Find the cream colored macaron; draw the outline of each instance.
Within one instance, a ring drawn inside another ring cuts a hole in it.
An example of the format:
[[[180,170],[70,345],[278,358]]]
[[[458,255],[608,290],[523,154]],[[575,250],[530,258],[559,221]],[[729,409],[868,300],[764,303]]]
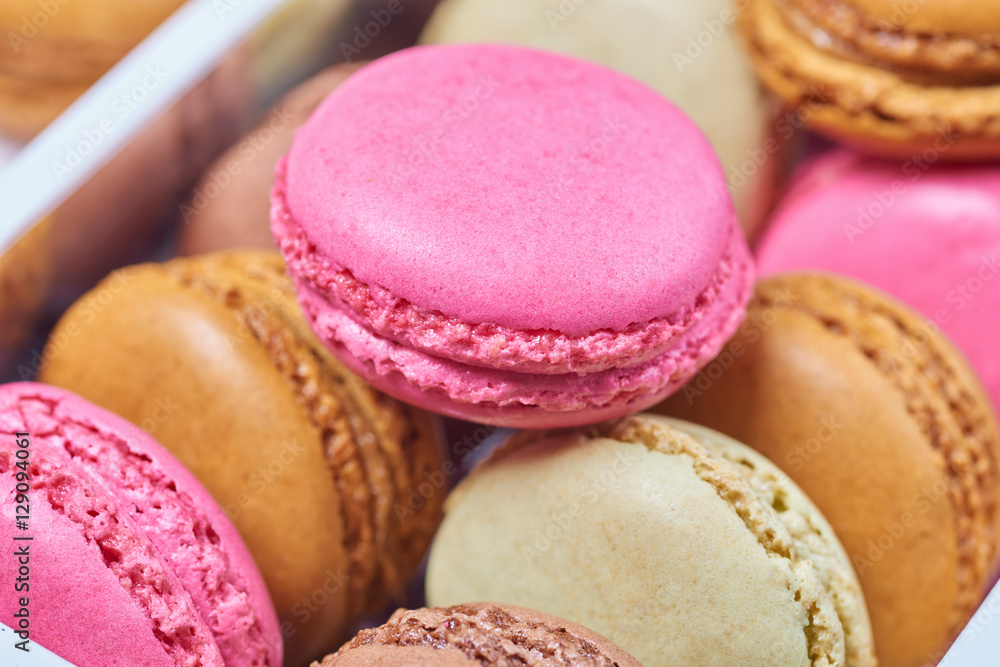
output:
[[[677,0],[597,0],[556,2],[552,0],[444,0],[432,17],[420,40],[425,43],[502,42],[556,51],[597,62],[630,75],[659,91],[689,115],[708,137],[721,159],[744,228],[752,236],[772,200],[784,153],[784,145],[795,129],[790,122],[778,122],[775,106],[763,95],[735,33],[736,12],[728,0],[702,0],[696,3]]]
[[[649,667],[672,665],[876,665],[870,626],[860,587],[845,553],[828,523],[808,498],[768,460],[738,442],[703,427],[654,415],[638,415],[582,430],[526,433],[516,436],[467,478],[446,501],[446,518],[432,547],[427,576],[428,603],[439,607],[482,599],[526,606],[580,623],[609,638]]]

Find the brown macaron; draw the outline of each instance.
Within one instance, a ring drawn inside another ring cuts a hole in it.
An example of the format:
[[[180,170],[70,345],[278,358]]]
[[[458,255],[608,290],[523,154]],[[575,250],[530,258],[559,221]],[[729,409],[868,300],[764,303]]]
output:
[[[740,27],[757,72],[765,84],[788,104],[799,109],[807,127],[868,152],[891,157],[907,157],[932,150],[933,160],[997,159],[1000,153],[1000,4],[979,0],[740,0]]]
[[[193,255],[236,248],[277,248],[270,230],[270,192],[277,160],[289,151],[295,132],[326,97],[364,63],[350,63],[330,67],[289,92],[254,129],[214,161],[201,177],[190,198],[180,209],[182,226],[179,238],[179,250],[182,255]]]
[[[0,133],[26,139],[39,132],[185,1],[180,0],[67,0],[4,0],[0,5],[0,32],[9,44],[0,50]]]
[[[636,659],[600,635],[580,625],[546,614],[515,606],[489,603],[475,603],[442,608],[400,609],[382,626],[362,631],[336,653],[329,655],[312,667],[400,667],[433,666],[460,667],[464,665],[544,667],[642,667]]]
[[[339,364],[314,337],[303,318],[278,252],[244,251],[134,266],[115,272],[68,310],[52,333],[39,379],[75,392],[143,427],[192,470],[233,520],[264,575],[281,618],[288,667],[305,664],[342,643],[356,622],[391,598],[398,598],[420,561],[439,522],[445,488],[414,494],[413,488],[424,489],[443,465],[437,422],[432,416],[378,393]]]
[[[720,355],[682,390],[654,410],[705,425],[750,445],[779,465],[809,495],[830,522],[852,560],[868,604],[879,662],[884,667],[916,667],[938,658],[976,608],[997,555],[1000,500],[1000,447],[993,407],[963,356],[946,338],[907,307],[866,286],[844,278],[818,274],[788,274],[761,280],[744,324]]]
[[[7,365],[29,335],[41,310],[51,282],[52,264],[49,221],[45,220],[36,225],[5,248],[0,239],[0,329],[0,373],[4,372]]]

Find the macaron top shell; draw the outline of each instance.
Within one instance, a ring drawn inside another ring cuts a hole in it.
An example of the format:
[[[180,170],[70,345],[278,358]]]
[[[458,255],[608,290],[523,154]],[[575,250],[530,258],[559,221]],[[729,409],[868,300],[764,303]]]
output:
[[[374,664],[399,666],[419,664],[438,665],[521,665],[528,667],[640,667],[637,660],[595,632],[569,621],[518,606],[489,603],[471,603],[444,608],[398,609],[383,626],[362,631],[336,653],[323,660],[322,667],[343,667],[347,665]]]
[[[603,68],[553,54],[496,46],[433,46],[391,55],[361,70],[330,96],[298,133],[287,160],[287,206],[291,217],[330,264],[348,269],[356,280],[404,300],[413,307],[468,322],[488,322],[519,329],[549,329],[574,336],[680,314],[706,289],[727,248],[736,222],[720,167],[706,139],[680,111],[647,87]]]

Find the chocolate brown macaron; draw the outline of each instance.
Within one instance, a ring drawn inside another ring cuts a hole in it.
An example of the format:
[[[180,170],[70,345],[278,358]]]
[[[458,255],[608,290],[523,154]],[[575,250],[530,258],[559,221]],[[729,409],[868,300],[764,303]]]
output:
[[[474,603],[442,608],[400,609],[381,627],[361,631],[354,639],[313,667],[410,667],[443,665],[447,667],[520,665],[526,667],[642,667],[637,660],[606,639],[584,627],[556,617],[515,606],[486,603]]]
[[[720,355],[683,389],[655,410],[706,425],[748,444],[778,464],[809,495],[830,522],[852,560],[868,604],[879,662],[884,667],[917,667],[938,658],[978,605],[997,553],[1000,500],[1000,447],[992,405],[964,358],[947,339],[908,308],[877,291],[844,278],[815,274],[787,274],[760,281],[744,324]]]
[[[185,256],[238,248],[276,248],[270,227],[270,195],[276,162],[290,149],[295,131],[305,122],[320,103],[364,63],[350,63],[330,67],[289,92],[252,131],[222,154],[203,174],[189,199],[180,209],[182,224],[179,240],[179,252]]]
[[[1000,153],[1000,4],[983,0],[740,0],[740,26],[756,70],[765,84],[789,105],[799,108],[808,127],[866,151],[886,156],[907,157],[933,150],[932,159],[997,159]]]
[[[278,252],[244,251],[128,267],[113,274],[67,311],[51,336],[40,379],[75,392],[143,427],[192,470],[233,520],[264,575],[281,618],[288,667],[300,666],[342,643],[356,621],[400,593],[421,560],[439,520],[445,489],[432,488],[431,480],[444,478],[436,418],[378,393],[339,364],[314,337],[303,318]]]

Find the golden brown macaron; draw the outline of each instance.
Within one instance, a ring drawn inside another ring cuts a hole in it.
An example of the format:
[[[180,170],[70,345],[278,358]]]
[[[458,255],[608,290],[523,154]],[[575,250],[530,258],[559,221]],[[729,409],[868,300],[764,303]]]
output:
[[[35,322],[46,296],[51,279],[52,263],[48,220],[35,226],[5,249],[0,242],[0,324],[0,372],[4,371],[7,363],[24,341]]]
[[[48,124],[159,24],[183,4],[183,0],[5,0],[0,5],[0,32],[9,44],[0,51],[0,132],[22,138],[30,138]]]
[[[115,272],[68,310],[53,332],[40,380],[69,389],[143,427],[177,456],[199,478],[233,520],[260,567],[280,615],[289,667],[301,665],[342,643],[356,621],[400,592],[422,557],[438,523],[445,491],[431,482],[444,479],[437,424],[432,416],[379,394],[340,365],[313,336],[303,318],[278,252],[244,251],[135,266]]]
[[[461,667],[465,666],[580,667],[642,667],[636,659],[597,633],[569,621],[522,607],[492,603],[471,603],[444,608],[398,609],[383,626],[364,630],[333,654],[327,656],[312,667],[415,667],[430,666]]]
[[[798,107],[808,127],[866,151],[886,156],[905,157],[933,150],[934,159],[996,159],[1000,154],[1000,4],[981,0],[740,0],[740,26],[757,72],[767,86],[789,104]]]
[[[781,466],[815,502],[836,531],[853,562],[868,603],[880,665],[884,667],[912,667],[925,664],[945,649],[977,606],[997,552],[1000,491],[1000,447],[992,405],[962,355],[947,339],[905,306],[864,285],[840,277],[815,274],[789,274],[760,281],[745,323],[720,355],[680,392],[656,408],[659,412],[700,423],[747,443]]]
[[[288,93],[254,129],[220,156],[203,174],[188,201],[180,207],[182,229],[179,236],[179,252],[185,256],[236,248],[277,248],[270,230],[270,194],[276,162],[290,149],[295,131],[305,122],[322,100],[364,63],[351,63],[330,67]]]

